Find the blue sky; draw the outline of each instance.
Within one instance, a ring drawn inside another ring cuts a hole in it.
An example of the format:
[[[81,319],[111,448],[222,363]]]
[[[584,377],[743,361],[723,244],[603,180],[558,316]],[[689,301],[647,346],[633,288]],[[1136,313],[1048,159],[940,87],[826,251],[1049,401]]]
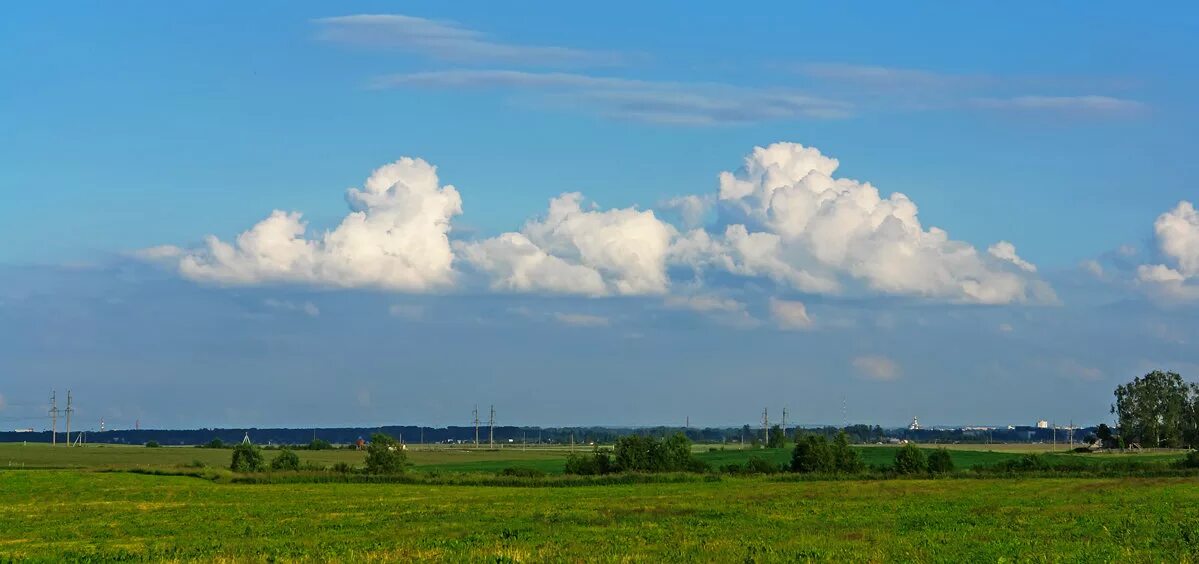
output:
[[[843,396],[852,420],[898,425],[916,415],[931,423],[1027,423],[1038,418],[1100,422],[1115,385],[1156,366],[1198,378],[1199,222],[1188,202],[1199,203],[1193,133],[1199,125],[1195,8],[1183,2],[1133,14],[1122,4],[834,6],[783,3],[746,10],[715,3],[608,3],[601,6],[280,2],[196,7],[136,3],[9,6],[0,34],[0,337],[0,418],[33,426],[49,388],[74,388],[88,420],[140,418],[167,426],[464,422],[473,403],[496,403],[514,424],[741,423],[786,404],[800,423],[840,422]]]

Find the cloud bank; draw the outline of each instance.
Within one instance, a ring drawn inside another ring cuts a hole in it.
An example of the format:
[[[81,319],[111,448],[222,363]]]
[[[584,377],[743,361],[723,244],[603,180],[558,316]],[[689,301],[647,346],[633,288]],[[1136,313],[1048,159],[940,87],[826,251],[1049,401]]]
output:
[[[899,192],[885,195],[869,183],[834,176],[840,162],[815,149],[790,142],[754,148],[739,170],[720,173],[716,194],[682,196],[664,204],[685,210],[682,229],[651,210],[633,207],[604,209],[573,192],[553,198],[544,214],[528,221],[518,230],[482,239],[450,241],[452,219],[463,211],[457,189],[439,184],[436,168],[420,159],[404,158],[375,170],[360,188],[349,188],[345,197],[351,210],[334,229],[309,236],[300,213],[278,210],[228,243],[211,235],[199,249],[158,246],[139,253],[146,260],[175,261],[182,276],[201,282],[229,285],[288,283],[351,288],[376,288],[413,293],[478,288],[496,292],[564,294],[596,297],[664,295],[668,307],[724,316],[745,327],[757,324],[740,301],[716,297],[725,281],[754,280],[780,292],[852,296],[891,295],[946,302],[999,304],[1054,302],[1053,291],[1035,276],[1036,267],[1018,256],[1014,244],[1000,240],[983,253],[937,228],[920,224],[915,203]],[[802,302],[771,299],[768,312],[779,328],[806,329],[813,325]],[[717,210],[716,224],[702,225],[714,200]],[[1192,274],[1199,264],[1188,257],[1181,268]],[[679,277],[689,280],[676,291]]]

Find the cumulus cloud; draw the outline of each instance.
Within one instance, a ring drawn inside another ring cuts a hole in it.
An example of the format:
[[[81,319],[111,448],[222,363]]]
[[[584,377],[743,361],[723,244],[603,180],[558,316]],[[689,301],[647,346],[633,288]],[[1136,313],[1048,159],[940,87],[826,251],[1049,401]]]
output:
[[[869,355],[856,357],[851,360],[851,364],[860,376],[870,380],[883,381],[892,381],[899,378],[901,371],[897,363],[891,359],[884,356]]]
[[[787,330],[802,330],[809,329],[814,325],[808,314],[805,304],[799,301],[791,301],[771,298],[769,304],[771,316],[779,328]]]
[[[560,324],[577,327],[605,327],[609,325],[611,321],[606,317],[586,314],[554,312],[553,317]]]
[[[184,254],[185,251],[179,247],[172,245],[160,245],[138,250],[133,255],[144,260],[153,261],[169,260],[176,259]]]
[[[1160,215],[1153,226],[1160,254],[1172,264],[1139,265],[1137,272],[1138,280],[1149,287],[1161,297],[1181,301],[1199,300],[1199,213],[1191,202],[1181,200],[1175,208]]]
[[[1029,275],[1036,267],[1018,257],[1011,243],[999,242],[988,255],[981,255],[972,245],[950,239],[946,232],[933,226],[925,230],[918,219],[916,204],[899,192],[883,197],[873,185],[850,179],[832,177],[840,162],[813,148],[793,143],[779,143],[754,149],[739,171],[720,173],[719,199],[729,224],[723,235],[714,236],[697,229],[682,235],[671,250],[672,261],[695,268],[716,267],[741,275],[765,277],[800,290],[815,293],[842,293],[845,278],[859,282],[874,292],[978,303],[1051,302],[1057,300],[1049,286]]]
[[[662,203],[659,207],[663,209],[676,211],[682,220],[685,227],[690,228],[695,228],[704,224],[707,215],[715,203],[715,198],[710,195],[687,195],[672,198]]]
[[[617,55],[553,46],[520,45],[494,40],[480,32],[463,27],[457,23],[396,14],[360,14],[317,19],[313,21],[318,27],[317,38],[321,40],[364,47],[392,49],[416,53],[437,59],[464,62],[501,61],[513,63],[542,64],[562,64],[611,63],[618,59]]]
[[[457,247],[465,261],[490,277],[492,289],[504,291],[540,291],[594,296],[656,294],[666,293],[669,283],[666,271],[665,258],[676,231],[673,227],[657,218],[653,211],[631,208],[604,210],[583,210],[581,193],[567,193],[552,200],[545,218],[531,220],[518,232],[505,233],[483,241],[459,243]]]
[[[183,253],[179,259],[179,272],[193,280],[232,285],[244,285],[274,282],[296,282],[337,287],[371,287],[416,292],[448,287],[454,282],[453,255],[448,237],[451,217],[461,213],[461,198],[453,186],[439,186],[435,167],[420,159],[404,158],[374,171],[361,188],[350,188],[345,196],[352,210],[337,227],[314,238],[306,238],[306,226],[298,212],[275,211],[266,219],[239,235],[232,244],[210,235],[204,248]]]
[[[988,253],[992,256],[998,259],[1010,262],[1022,270],[1029,272],[1036,272],[1037,269],[1035,265],[1021,258],[1017,255],[1015,247],[1012,243],[1005,241],[999,241],[988,248]]]

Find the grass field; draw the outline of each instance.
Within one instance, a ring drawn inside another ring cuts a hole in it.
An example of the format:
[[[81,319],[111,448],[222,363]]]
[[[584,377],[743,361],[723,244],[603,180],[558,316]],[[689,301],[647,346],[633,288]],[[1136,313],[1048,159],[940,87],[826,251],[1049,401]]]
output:
[[[238,560],[297,559],[375,561],[451,560],[458,561],[791,561],[808,559],[846,561],[1193,561],[1199,557],[1199,488],[1187,479],[900,480],[853,482],[784,482],[761,478],[727,478],[719,482],[560,488],[522,488],[377,484],[220,484],[194,478],[60,470],[0,471],[0,557],[41,561],[139,559],[170,560]]]
[[[138,468],[175,467],[199,462],[210,467],[228,467],[232,450],[185,447],[146,448],[141,446],[93,445],[82,447],[53,447],[43,444],[0,443],[0,468]],[[498,472],[510,467],[535,469],[551,474],[561,473],[569,450],[561,448],[507,448],[502,450],[414,447],[407,451],[409,460],[416,470],[450,472]],[[789,463],[791,449],[724,449],[700,445],[695,448],[695,456],[716,468],[729,464],[742,464],[751,457],[760,457],[777,464]],[[966,450],[963,445],[954,445],[950,453],[958,469],[995,464],[1022,456],[1028,451],[1008,450],[1000,451]],[[345,450],[304,451],[296,451],[302,462],[328,466],[340,462],[361,466],[366,455],[361,451]],[[1043,455],[1050,461],[1073,461],[1096,462],[1125,458],[1147,461],[1178,459],[1181,454],[1087,455],[1051,453]],[[872,446],[856,447],[868,465],[889,466],[893,460],[898,446]],[[273,458],[279,451],[263,451],[267,459]],[[971,445],[978,449],[996,445]],[[581,446],[576,452],[587,452]]]

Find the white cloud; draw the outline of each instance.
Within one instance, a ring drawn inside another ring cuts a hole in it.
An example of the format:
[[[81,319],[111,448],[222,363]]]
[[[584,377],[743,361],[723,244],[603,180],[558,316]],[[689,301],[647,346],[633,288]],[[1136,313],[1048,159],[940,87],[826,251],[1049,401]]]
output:
[[[133,255],[144,260],[152,261],[176,259],[184,254],[185,250],[173,245],[160,245],[152,247],[138,250]]]
[[[804,330],[812,328],[813,323],[808,315],[805,304],[799,301],[791,301],[771,298],[769,304],[771,315],[778,327],[787,330]]]
[[[463,27],[454,22],[433,20],[412,16],[393,14],[360,14],[313,20],[319,28],[317,38],[322,40],[366,47],[392,49],[416,53],[442,60],[465,62],[500,61],[533,64],[609,64],[618,60],[617,55],[553,46],[519,45],[492,40],[483,33]]]
[[[803,291],[818,293],[843,292],[843,278],[859,281],[875,292],[976,303],[1055,302],[1056,298],[1047,284],[1029,276],[1030,264],[1019,259],[1010,243],[1000,242],[992,251],[1011,255],[1003,260],[979,254],[970,244],[949,239],[947,232],[934,227],[925,229],[918,220],[916,205],[903,194],[894,193],[884,199],[872,184],[831,176],[840,163],[812,148],[790,142],[755,148],[739,171],[721,173],[719,198],[730,223],[722,237],[694,229],[680,238],[672,249],[671,261],[696,268],[713,267],[748,276],[762,276]]]
[[[528,221],[519,233],[508,233],[478,242],[459,243],[457,247],[464,259],[478,270],[490,276],[492,289],[504,291],[542,291],[597,296],[613,294],[625,295],[658,294],[666,292],[669,285],[665,264],[665,257],[675,232],[674,228],[658,219],[652,211],[630,208],[601,211],[582,209],[582,195],[570,192],[551,200],[546,218]]]
[[[266,306],[273,309],[284,311],[300,312],[311,317],[317,317],[321,314],[318,307],[310,301],[300,302],[300,303],[283,300],[279,300],[268,298],[262,303]]]
[[[1036,266],[1029,262],[1021,258],[1017,255],[1015,247],[1012,243],[1005,241],[999,241],[988,248],[988,253],[996,258],[1010,262],[1026,272],[1037,272]]]
[[[1081,268],[1096,278],[1102,279],[1104,275],[1104,268],[1096,259],[1087,259],[1080,263],[1080,268]]]
[[[561,324],[570,326],[581,327],[605,327],[610,324],[610,320],[606,317],[584,314],[555,312],[552,317]]]
[[[878,381],[893,381],[900,377],[901,370],[896,362],[884,356],[869,355],[856,357],[851,360],[851,365],[855,368],[859,375],[865,378]]]
[[[999,331],[1005,333],[1011,333],[1014,329],[1012,325],[1008,323],[1001,323],[998,327]]]
[[[707,215],[714,205],[716,199],[710,195],[686,195],[672,198],[662,203],[659,207],[664,209],[677,211],[683,221],[683,225],[688,228],[695,228],[704,224]]]
[[[1130,115],[1146,110],[1146,105],[1138,101],[1098,95],[1084,95],[1082,96],[1020,96],[1009,98],[979,98],[974,100],[975,106],[983,108],[1005,110],[1034,111],[1102,115]]]
[[[1199,213],[1189,201],[1180,201],[1174,209],[1160,215],[1155,222],[1154,229],[1157,243],[1162,256],[1172,262],[1172,266],[1164,264],[1140,265],[1137,271],[1138,280],[1153,290],[1157,296],[1170,300],[1181,301],[1199,300]]]
[[[404,291],[427,291],[450,286],[454,282],[453,255],[448,238],[451,217],[461,213],[461,199],[454,186],[439,187],[435,167],[419,159],[404,158],[374,171],[361,189],[349,188],[346,198],[353,211],[333,230],[311,239],[305,237],[306,226],[297,212],[273,211],[269,217],[238,236],[232,245],[212,236],[208,237],[206,248],[187,252],[179,259],[179,270],[183,275],[194,280],[232,285],[277,282],[293,282],[342,287],[375,287]]]
[[[750,329],[760,325],[760,321],[747,311],[745,303],[732,299],[709,295],[692,295],[688,296],[667,296],[664,301],[664,305],[668,308],[694,311],[710,318],[720,324],[741,329]]]
[[[591,111],[606,117],[661,124],[702,126],[802,119],[835,119],[849,117],[852,109],[850,104],[789,89],[753,88],[713,83],[691,83],[639,80],[556,72],[542,73],[507,70],[445,70],[391,75],[377,78],[372,83],[379,88],[415,87],[447,89],[498,89],[539,93],[538,107],[573,107]]]
[[[1059,374],[1070,379],[1092,382],[1097,381],[1102,379],[1104,375],[1100,369],[1085,365],[1074,359],[1066,358],[1057,360],[1056,369]]]

